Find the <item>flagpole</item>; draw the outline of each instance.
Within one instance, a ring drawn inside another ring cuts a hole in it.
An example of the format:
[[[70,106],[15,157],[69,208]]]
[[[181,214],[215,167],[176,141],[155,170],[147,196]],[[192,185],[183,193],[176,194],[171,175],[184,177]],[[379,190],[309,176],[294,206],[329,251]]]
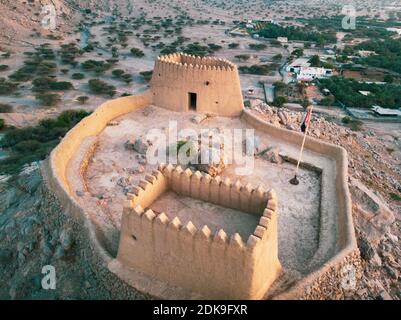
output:
[[[310,124],[312,120],[313,105],[311,105],[310,108],[310,118],[308,123],[307,124],[303,138],[303,139],[300,152],[299,155],[294,177],[290,181],[290,183],[294,185],[298,185],[299,184],[299,180],[297,178],[298,173],[300,164],[302,158],[304,147]]]

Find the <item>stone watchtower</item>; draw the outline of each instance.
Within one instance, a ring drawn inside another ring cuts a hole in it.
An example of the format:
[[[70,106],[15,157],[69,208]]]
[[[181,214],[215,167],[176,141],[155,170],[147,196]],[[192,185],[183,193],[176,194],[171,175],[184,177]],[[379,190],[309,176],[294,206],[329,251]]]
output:
[[[180,53],[163,56],[157,58],[151,81],[151,88],[153,103],[158,106],[171,110],[181,112],[192,110],[202,113],[208,113],[228,117],[240,115],[243,109],[243,100],[237,66],[227,60],[207,57],[197,57]]]

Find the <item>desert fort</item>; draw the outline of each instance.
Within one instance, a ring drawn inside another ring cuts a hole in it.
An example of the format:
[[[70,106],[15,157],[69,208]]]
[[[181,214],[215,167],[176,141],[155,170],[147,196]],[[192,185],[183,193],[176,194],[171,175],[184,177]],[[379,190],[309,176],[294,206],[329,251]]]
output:
[[[338,279],[337,287],[341,291],[341,273],[347,265],[357,270],[359,266],[357,250],[351,215],[351,204],[347,181],[347,152],[342,148],[308,137],[300,174],[301,183],[296,186],[290,184],[303,135],[299,133],[274,127],[244,108],[236,66],[228,61],[177,54],[158,57],[149,92],[140,95],[108,101],[72,129],[52,152],[46,168],[49,182],[64,206],[86,223],[92,244],[110,271],[134,288],[160,298],[241,298],[252,299],[314,296],[313,286],[319,282],[331,287],[333,279]],[[166,129],[172,119],[178,122],[178,129],[190,128],[195,130],[208,129],[211,135],[220,134],[221,128],[254,129],[257,142],[253,145],[254,167],[250,174],[238,176],[235,163],[225,165],[217,171],[210,171],[214,165],[220,167],[220,162],[212,164],[201,171],[191,165],[149,164],[145,152],[152,146],[143,133],[155,128]]]
[[[265,300],[370,299],[401,299],[401,238],[401,6],[392,1],[350,1],[208,0],[63,0],[19,1],[3,0],[0,5],[3,14],[0,23],[0,299],[123,300],[182,299]],[[44,284],[45,272],[54,268],[54,280]]]

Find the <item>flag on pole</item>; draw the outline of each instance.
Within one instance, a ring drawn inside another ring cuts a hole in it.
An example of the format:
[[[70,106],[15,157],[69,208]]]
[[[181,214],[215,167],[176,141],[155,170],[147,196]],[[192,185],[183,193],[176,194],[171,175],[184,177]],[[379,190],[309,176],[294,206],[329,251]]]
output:
[[[301,125],[301,131],[304,132],[305,132],[307,127],[308,127],[310,120],[311,120],[312,108],[308,108],[308,110]]]

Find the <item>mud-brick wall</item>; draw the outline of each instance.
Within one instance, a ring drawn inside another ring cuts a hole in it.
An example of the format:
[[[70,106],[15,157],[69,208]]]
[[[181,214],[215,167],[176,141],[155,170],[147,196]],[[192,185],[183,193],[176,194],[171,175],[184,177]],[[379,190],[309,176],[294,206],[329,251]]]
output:
[[[193,93],[197,94],[197,104],[196,111],[202,113],[209,113],[224,116],[236,116],[240,115],[243,109],[243,100],[237,67],[233,64],[224,60],[209,58],[203,58],[185,55],[174,54],[176,55],[165,56],[159,57],[156,62],[151,82],[151,87],[153,102],[156,105],[174,111],[185,112],[189,110],[189,93]]]
[[[119,250],[117,259],[126,266],[173,285],[187,289],[208,298],[235,299],[260,299],[282,270],[278,257],[277,212],[277,198],[274,191],[262,192],[259,188],[255,190],[205,175],[168,166],[146,177],[129,197],[124,208]],[[190,221],[183,225],[177,216],[170,220],[165,213],[158,213],[146,208],[167,189],[202,200],[224,205],[232,193],[237,202],[237,209],[241,210],[241,203],[247,211],[260,215],[259,225],[245,242],[238,233],[229,236],[222,228],[213,235],[207,225],[198,228]],[[257,205],[252,207],[252,201]]]

